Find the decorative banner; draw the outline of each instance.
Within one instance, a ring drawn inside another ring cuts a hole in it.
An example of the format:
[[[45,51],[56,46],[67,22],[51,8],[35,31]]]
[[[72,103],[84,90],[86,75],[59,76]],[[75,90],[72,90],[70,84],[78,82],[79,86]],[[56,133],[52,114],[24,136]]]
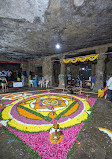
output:
[[[76,96],[72,95],[68,95],[59,93],[49,93],[51,92],[47,93],[37,94],[25,97],[25,99],[21,98],[17,99],[8,105],[5,105],[8,107],[3,108],[2,112],[1,113],[1,117],[2,119],[0,123],[6,127],[10,132],[14,134],[27,144],[28,148],[29,147],[40,156],[47,159],[54,158],[60,158],[65,159],[67,158],[67,154],[69,155],[72,151],[72,147],[75,143],[76,142],[80,132],[88,119],[91,113],[93,105],[95,104],[96,100],[95,98],[89,98],[89,100]],[[60,139],[56,142],[52,142],[52,134],[50,134],[51,129],[53,129],[53,123],[54,125],[57,121],[59,125],[59,133]]]
[[[63,59],[63,63],[69,63],[72,62],[70,63],[82,62],[89,61],[93,61],[97,59],[98,61],[99,54],[92,56],[79,57],[72,59]]]

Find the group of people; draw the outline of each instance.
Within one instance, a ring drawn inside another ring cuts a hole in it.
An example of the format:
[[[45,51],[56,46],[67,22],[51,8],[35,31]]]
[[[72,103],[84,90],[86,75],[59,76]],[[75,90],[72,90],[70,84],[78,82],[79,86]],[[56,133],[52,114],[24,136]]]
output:
[[[8,83],[11,79],[11,71],[8,70],[6,75],[5,71],[4,73],[3,71],[0,77],[2,88],[2,92],[7,92],[8,90]],[[111,76],[107,82],[107,83],[104,89],[101,89],[101,92],[103,92],[102,95],[103,97],[106,93],[108,96],[108,101],[111,102],[112,102],[112,73]],[[82,87],[83,80],[83,76],[82,75],[78,76],[80,75],[77,76],[76,80],[72,79],[70,74],[68,74],[67,79],[68,79],[67,84],[68,82],[68,88],[72,86],[73,87],[78,85],[78,86]],[[44,77],[40,77],[37,75],[36,74],[34,78],[33,76],[33,83],[32,83],[34,87],[36,87],[40,85],[42,87],[44,87],[45,83],[45,81]],[[91,84],[91,89],[93,89],[95,82],[95,75],[91,78],[93,79],[89,79]],[[31,80],[31,75],[29,75],[28,80],[28,87]],[[23,74],[21,78],[23,83],[24,83],[25,79],[25,77]],[[46,80],[46,89],[47,87],[49,82],[50,81]],[[24,87],[24,84],[23,85]]]
[[[46,87],[47,88],[50,81],[49,80],[44,78],[45,77],[41,77],[37,75],[36,75],[32,78],[31,79],[31,74],[28,78],[28,86],[31,87],[36,87],[40,86],[42,89],[42,87]]]
[[[26,86],[26,84],[25,84],[27,80],[27,85],[30,87],[32,86],[35,87],[41,86],[39,87],[44,87],[44,84],[47,84],[45,86],[47,89],[49,81],[45,80],[44,77],[41,77],[37,75],[33,76],[29,75],[28,80],[27,79],[26,81],[26,77],[23,73],[21,77],[22,78],[17,78],[17,81],[20,82],[21,81],[22,82],[22,86]],[[0,78],[2,88],[2,92],[7,92],[8,90],[8,83],[10,80],[11,79],[7,78],[6,74],[3,72],[2,71]]]
[[[2,88],[2,92],[7,92],[8,90],[8,81],[9,83],[12,79],[12,74],[13,74],[9,69],[8,71],[4,71],[0,72],[0,80]]]
[[[41,79],[38,75],[34,75],[36,76],[33,78],[33,85],[34,87],[38,87],[39,86],[39,82]]]
[[[42,89],[42,87],[46,87],[47,88],[50,81],[48,80],[50,79],[46,79],[43,77],[39,77],[36,75],[34,79],[33,86],[35,87],[40,86]]]
[[[112,102],[112,73],[111,76],[108,80],[106,86],[102,89],[100,89],[102,94],[102,97],[106,95],[108,98],[108,102]],[[81,73],[79,77],[79,74],[76,79],[77,80],[72,79],[70,75],[68,77],[68,81],[67,82],[68,88],[70,88],[76,86],[83,87],[83,82],[84,84],[83,80],[84,82],[84,78],[82,74]],[[90,86],[91,89],[93,89],[95,84],[95,78],[96,78],[94,74],[91,79],[91,77],[90,76],[87,84],[89,84],[86,86]]]
[[[82,75],[84,74],[79,74],[81,75],[77,75],[76,79],[72,79],[70,75],[68,76],[67,74],[68,79],[67,77],[67,83],[68,87],[75,87],[73,86],[81,87],[81,88],[86,86],[87,88],[89,86],[92,90],[94,88],[95,80],[95,76],[96,75],[92,76],[92,79],[90,75],[89,80],[85,80],[84,76]]]
[[[29,76],[26,75],[25,72],[21,72],[20,74],[22,74],[18,76],[17,74],[16,79],[17,80],[13,80],[12,78],[12,74],[13,74],[9,69],[8,71],[4,71],[0,72],[0,82],[2,87],[2,91],[5,92],[9,91],[8,90],[9,84],[12,82],[22,82],[22,86],[24,87],[25,86],[29,86],[29,87],[33,86],[34,87],[38,87],[40,85],[42,87],[44,87],[44,84],[46,83],[46,87],[48,86],[48,82],[46,82],[44,82],[48,80],[43,79],[45,78],[37,75],[31,74],[29,72]]]
[[[3,70],[1,71],[0,72],[0,76],[2,76],[3,71],[4,73],[4,75],[9,83],[11,81],[16,81],[18,79],[16,78],[21,78],[21,71],[19,70],[12,71],[10,70]]]

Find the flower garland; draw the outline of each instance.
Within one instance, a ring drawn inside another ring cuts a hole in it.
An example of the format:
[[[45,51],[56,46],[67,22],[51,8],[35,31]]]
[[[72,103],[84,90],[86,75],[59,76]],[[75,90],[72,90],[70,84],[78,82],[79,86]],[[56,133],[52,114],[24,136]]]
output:
[[[93,61],[97,59],[98,61],[99,54],[92,56],[79,57],[72,59],[63,59],[63,63],[71,63],[82,62],[89,61]]]

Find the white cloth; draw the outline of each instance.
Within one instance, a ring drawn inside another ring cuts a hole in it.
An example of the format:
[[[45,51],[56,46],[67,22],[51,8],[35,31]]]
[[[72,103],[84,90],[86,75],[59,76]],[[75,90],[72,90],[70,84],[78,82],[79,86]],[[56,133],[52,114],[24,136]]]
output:
[[[40,80],[39,83],[39,85],[42,87],[40,88],[44,87],[44,80]]]
[[[46,80],[45,84],[46,86],[46,88],[48,88],[49,80]]]
[[[82,81],[80,79],[80,86],[82,89]]]
[[[23,74],[21,78],[22,80],[22,84],[24,87],[25,83],[25,76]]]
[[[94,83],[92,83],[91,89],[95,88],[94,87]]]
[[[112,77],[110,77],[110,78],[107,82],[108,89],[111,90],[112,90]]]
[[[33,80],[29,80],[29,87],[33,86],[33,82],[35,82]]]
[[[89,78],[89,81],[91,81],[91,75]]]

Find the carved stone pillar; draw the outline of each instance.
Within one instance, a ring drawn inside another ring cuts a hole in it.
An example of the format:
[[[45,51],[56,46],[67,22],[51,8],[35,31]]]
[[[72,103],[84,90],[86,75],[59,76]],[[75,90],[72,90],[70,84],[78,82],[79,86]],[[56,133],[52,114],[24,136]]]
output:
[[[97,92],[99,88],[100,89],[103,88],[104,81],[104,77],[105,65],[105,60],[107,56],[108,55],[103,54],[107,51],[107,48],[100,48],[96,50],[96,53],[100,54],[99,55],[99,57],[96,65],[95,80],[95,85],[93,90]]]
[[[91,72],[92,78],[95,73],[95,64],[92,64],[92,74]]]
[[[49,56],[44,58],[43,59],[42,67],[43,71],[43,75],[45,79],[49,80],[49,85],[52,86],[52,76],[53,64],[51,62],[51,57]]]
[[[62,59],[61,62],[61,66],[60,73],[60,77],[59,86],[57,87],[61,88],[65,88],[65,63],[62,62]]]

